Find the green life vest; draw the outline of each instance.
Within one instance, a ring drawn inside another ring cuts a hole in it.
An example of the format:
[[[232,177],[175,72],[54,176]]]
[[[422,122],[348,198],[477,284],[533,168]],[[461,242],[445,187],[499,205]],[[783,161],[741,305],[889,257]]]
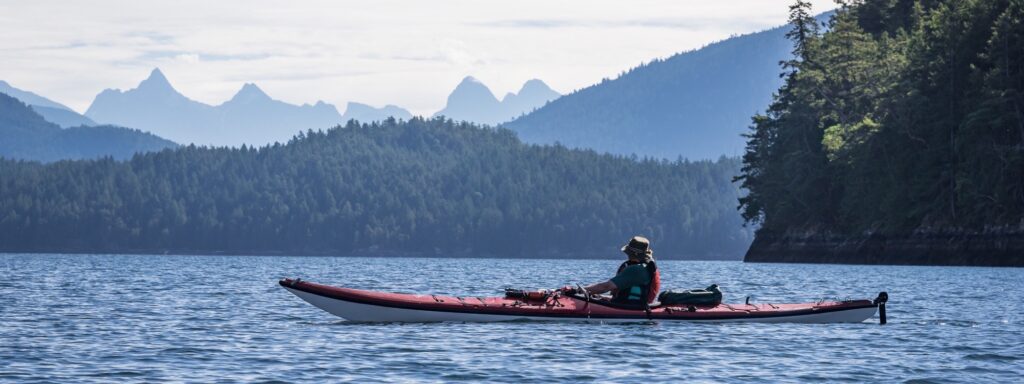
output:
[[[660,286],[660,280],[656,265],[652,262],[648,263],[631,264],[627,261],[620,265],[617,275],[630,266],[635,265],[639,265],[645,269],[648,279],[646,284],[637,284],[620,287],[613,297],[611,301],[622,303],[644,303],[649,302],[653,298],[649,291],[655,286]]]

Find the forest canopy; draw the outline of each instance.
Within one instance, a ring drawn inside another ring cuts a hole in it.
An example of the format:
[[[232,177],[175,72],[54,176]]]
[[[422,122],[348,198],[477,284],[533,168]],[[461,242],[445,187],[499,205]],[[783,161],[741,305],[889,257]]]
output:
[[[636,233],[650,237],[658,257],[741,257],[752,237],[734,208],[739,188],[730,180],[739,170],[739,159],[689,162],[629,158],[561,147],[522,144],[513,132],[438,119],[415,118],[409,121],[391,120],[302,133],[287,143],[262,147],[214,148],[192,146],[136,155],[128,161],[102,159],[48,163],[0,160],[0,246],[6,251],[255,253],[312,254],[411,254],[470,256],[524,256],[619,257],[618,246]]]
[[[765,233],[808,231],[907,233],[918,231],[960,231],[1019,230],[1024,227],[1024,31],[1024,0],[869,0],[844,2],[825,29],[810,16],[810,3],[800,0],[791,9],[791,39],[795,58],[783,63],[784,82],[766,113],[754,117],[739,179],[750,194],[741,199],[741,211],[748,222],[760,223]]]

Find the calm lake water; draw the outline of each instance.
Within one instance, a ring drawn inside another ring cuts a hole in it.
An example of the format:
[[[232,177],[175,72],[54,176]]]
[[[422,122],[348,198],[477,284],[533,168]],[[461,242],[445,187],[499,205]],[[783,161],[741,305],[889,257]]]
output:
[[[698,288],[717,282],[726,292],[727,301],[740,302],[748,295],[760,302],[814,301],[824,296],[872,298],[882,289],[890,292],[889,325],[872,323],[827,325],[650,323],[625,325],[528,322],[504,323],[372,324],[346,323],[299,300],[276,285],[285,276],[364,289],[482,296],[500,294],[503,287],[548,287],[607,279],[618,265],[618,260],[548,260],[286,257],[83,255],[0,254],[0,381],[33,382],[148,382],[171,381],[230,382],[418,381],[557,382],[598,381],[629,382],[674,381],[729,382],[832,381],[877,382],[1020,382],[1024,369],[1024,269],[870,266],[745,264],[737,262],[661,261],[665,288]]]

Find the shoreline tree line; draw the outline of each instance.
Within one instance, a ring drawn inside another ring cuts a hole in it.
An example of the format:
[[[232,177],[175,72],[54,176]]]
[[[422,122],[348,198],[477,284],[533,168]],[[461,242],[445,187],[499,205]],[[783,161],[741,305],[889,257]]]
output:
[[[732,181],[740,166],[738,158],[722,158],[716,161],[669,161],[616,156],[558,146],[525,145],[512,132],[442,119],[409,119],[368,124],[351,123],[328,130],[303,132],[286,143],[261,147],[219,148],[189,146],[142,154],[120,162],[110,158],[44,163],[0,159],[0,247],[3,251],[278,254],[397,254],[455,256],[568,257],[615,257],[622,242],[637,233],[651,237],[661,258],[739,258],[753,237],[734,208],[740,190]]]

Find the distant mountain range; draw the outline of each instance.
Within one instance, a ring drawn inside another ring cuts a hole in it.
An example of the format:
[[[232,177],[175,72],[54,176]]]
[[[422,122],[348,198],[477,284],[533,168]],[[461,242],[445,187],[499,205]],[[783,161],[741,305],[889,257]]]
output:
[[[789,27],[784,26],[761,32],[730,38],[696,50],[682,53],[637,67],[612,80],[608,79],[555,100],[533,112],[503,125],[517,132],[523,141],[535,143],[559,143],[571,147],[590,148],[605,152],[667,158],[712,159],[723,155],[732,156],[742,155],[746,140],[740,135],[746,132],[754,114],[765,109],[770,102],[773,94],[781,85],[779,62],[791,57],[791,44],[784,36]],[[820,21],[828,20],[832,13],[817,16]]]
[[[16,159],[48,162],[69,159],[86,159],[108,156],[118,159],[126,159],[137,153],[177,147],[174,143],[151,134],[132,129],[112,126],[80,126],[65,128],[46,120],[38,111],[39,107],[71,112],[67,108],[30,106],[13,97],[0,92],[0,157]]]
[[[86,116],[98,122],[140,128],[181,143],[222,146],[248,144],[261,145],[277,141],[284,142],[300,131],[308,129],[320,129],[339,124],[342,118],[333,106],[322,102],[297,106],[272,99],[254,84],[247,83],[229,100],[217,106],[212,106],[192,100],[176,91],[159,69],[154,69],[148,78],[141,82],[136,88],[125,91],[107,89],[100,93],[86,112]]]
[[[155,69],[136,87],[126,91],[107,89],[99,93],[83,116],[63,105],[31,92],[18,89],[0,80],[0,91],[18,99],[29,105],[46,120],[62,127],[91,126],[105,124],[136,128],[182,143],[219,146],[258,145],[287,141],[300,131],[311,129],[323,129],[355,120],[362,122],[381,121],[391,117],[401,120],[409,120],[414,116],[407,110],[394,105],[387,105],[379,108],[356,102],[349,102],[343,115],[331,104],[320,101],[314,104],[294,105],[273,99],[255,84],[247,83],[228,101],[215,106],[193,100],[177,91],[160,69]],[[436,114],[453,119],[493,125],[510,120],[542,106],[560,95],[539,80],[528,80],[517,93],[508,93],[499,101],[487,87],[472,77],[466,77],[452,92],[444,109]]]
[[[159,69],[154,69],[149,76],[135,88],[125,91],[108,89],[100,93],[84,115],[98,122],[140,128],[182,143],[191,143],[221,146],[260,145],[276,142],[285,142],[301,130],[328,128],[354,119],[362,122],[379,121],[391,117],[407,120],[414,116],[408,111],[393,105],[377,108],[365,104],[349,102],[343,115],[332,105],[319,101],[314,104],[293,105],[273,99],[254,84],[247,83],[229,100],[215,107],[192,100],[176,91]],[[518,93],[509,93],[499,102],[486,86],[471,77],[467,77],[452,93],[444,110],[436,113],[453,119],[493,125],[526,113],[560,96],[539,80],[527,81]]]
[[[125,91],[107,89],[98,95],[86,113],[87,116],[99,122],[135,127],[146,130],[182,143],[219,146],[258,145],[287,141],[299,132],[309,129],[325,129],[355,119],[364,122],[381,120],[391,117],[407,120],[413,116],[407,111],[394,105],[378,108],[358,103],[350,103],[343,116],[333,105],[320,101],[314,104],[294,105],[273,99],[255,84],[247,83],[229,100],[216,107],[192,100],[175,90],[160,69],[154,69],[148,78],[141,82],[138,87]]]
[[[525,142],[547,144],[558,142],[569,147],[588,148],[610,153],[668,158],[711,159],[742,154],[751,116],[767,107],[773,94],[781,85],[779,62],[790,57],[791,44],[785,37],[786,26],[731,38],[698,49],[648,63],[612,78],[562,97],[540,80],[528,80],[517,93],[508,93],[499,100],[488,87],[473,77],[465,77],[452,91],[438,116],[510,128]],[[230,100],[215,106],[194,101],[176,91],[158,68],[135,88],[125,91],[107,89],[98,95],[83,117],[60,104],[0,82],[0,90],[7,89],[49,121],[64,127],[81,125],[110,124],[141,129],[181,143],[235,146],[243,144],[260,145],[286,141],[301,130],[328,128],[354,119],[362,122],[379,121],[391,116],[408,121],[413,114],[394,105],[377,108],[354,102],[348,104],[343,116],[333,105],[325,103],[294,105],[273,99],[254,84],[245,84]],[[818,20],[827,20],[831,13],[818,16]]]
[[[553,90],[540,80],[535,79],[527,81],[522,87],[518,93],[508,93],[499,101],[487,86],[470,76],[463,79],[449,96],[445,108],[438,112],[433,116],[443,116],[456,120],[462,120],[491,125],[509,121],[519,116],[532,111],[561,96],[558,92]]]

